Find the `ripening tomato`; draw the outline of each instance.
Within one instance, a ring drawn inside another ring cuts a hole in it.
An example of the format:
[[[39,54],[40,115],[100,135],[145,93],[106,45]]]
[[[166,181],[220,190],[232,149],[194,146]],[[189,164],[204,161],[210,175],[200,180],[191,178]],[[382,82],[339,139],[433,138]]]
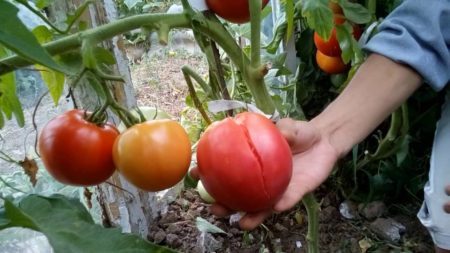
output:
[[[348,66],[342,60],[340,56],[331,57],[324,54],[317,50],[316,55],[316,60],[317,64],[321,70],[322,70],[326,73],[331,74],[336,74],[341,73],[347,70]]]
[[[235,23],[247,23],[250,19],[249,0],[206,0],[206,3],[209,9],[211,10],[219,16],[228,21]],[[262,9],[266,6],[269,0],[262,0]]]
[[[230,209],[239,211],[254,212],[269,209],[279,199],[286,189],[292,174],[292,156],[290,148],[286,140],[271,121],[263,116],[255,113],[246,112],[239,114],[233,118],[227,118],[208,127],[198,144],[197,153],[198,170],[200,179],[208,193],[220,204]]]
[[[338,40],[337,41],[336,30],[337,29],[333,28],[332,33],[329,40],[327,41],[320,37],[317,32],[314,32],[314,43],[317,49],[324,54],[328,56],[340,56],[341,52],[341,51]]]
[[[326,40],[319,36],[318,32],[314,32],[314,43],[317,49],[327,56],[340,56],[341,54],[341,50],[338,39],[337,38],[336,32],[336,28],[333,28],[329,40]],[[359,39],[362,33],[361,28],[357,25],[353,25],[353,37],[357,40]],[[342,24],[345,22],[345,18],[340,18],[342,17],[335,16],[334,21],[335,19],[335,24]]]
[[[158,191],[172,187],[182,179],[187,172],[191,161],[191,145],[187,134],[183,127],[175,121],[166,119],[157,119],[134,125],[126,130],[119,136],[114,144],[113,151],[113,158],[118,170],[127,180],[140,189],[148,191]]]
[[[108,123],[102,126],[89,122],[85,118],[86,112],[82,110],[71,110],[60,115],[49,121],[41,131],[38,142],[38,146],[43,163],[48,172],[58,181],[65,184],[80,186],[92,186],[103,182],[109,178],[114,172],[115,168],[112,157],[112,148],[115,140],[119,135],[118,130],[112,125]]]

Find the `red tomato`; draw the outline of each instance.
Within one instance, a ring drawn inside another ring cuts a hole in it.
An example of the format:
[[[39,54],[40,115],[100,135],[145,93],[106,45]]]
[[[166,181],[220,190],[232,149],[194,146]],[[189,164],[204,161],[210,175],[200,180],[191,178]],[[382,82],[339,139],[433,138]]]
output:
[[[246,112],[239,114],[234,118],[227,118],[208,127],[198,144],[197,153],[198,170],[200,178],[207,192],[219,203],[232,210],[255,212],[271,208],[284,192],[290,180],[292,172],[292,157],[290,148],[287,142],[275,126],[270,120],[259,114]]]
[[[320,37],[317,32],[314,32],[314,42],[316,46],[317,49],[324,54],[328,56],[340,56],[341,52],[341,51],[338,40],[337,41],[336,30],[337,29],[333,28],[331,36],[329,40],[327,41]]]
[[[250,15],[249,4],[248,0],[206,0],[206,3],[209,9],[211,10],[219,16],[228,21],[235,23],[247,23],[250,19]],[[262,0],[262,7],[263,9],[270,0]]]
[[[44,166],[53,177],[60,182],[66,184],[80,186],[89,186],[96,185],[105,181],[114,173],[115,169],[112,157],[112,148],[115,140],[119,134],[118,130],[111,124],[106,124],[102,126],[89,122],[85,119],[85,111],[81,110],[71,110],[60,115],[48,122],[46,126],[42,129],[38,142],[39,149]]]
[[[333,28],[332,33],[329,40],[325,40],[321,37],[319,36],[317,32],[314,32],[314,43],[317,49],[327,56],[340,56],[341,54],[341,50],[338,39],[337,40],[336,30],[337,29]],[[357,40],[359,39],[362,33],[362,32],[361,28],[357,25],[353,25],[353,37]],[[345,21],[345,17],[336,15],[335,14],[334,19],[335,24],[343,24]]]
[[[316,61],[320,69],[326,73],[331,74],[336,74],[341,73],[347,70],[348,66],[342,60],[340,56],[332,57],[326,55],[317,50],[316,55]]]
[[[174,121],[166,119],[157,119],[134,125],[121,134],[114,144],[113,151],[113,158],[118,170],[127,180],[140,189],[148,191],[158,191],[172,187],[182,179],[187,172],[191,161],[191,145],[187,133],[181,125]]]

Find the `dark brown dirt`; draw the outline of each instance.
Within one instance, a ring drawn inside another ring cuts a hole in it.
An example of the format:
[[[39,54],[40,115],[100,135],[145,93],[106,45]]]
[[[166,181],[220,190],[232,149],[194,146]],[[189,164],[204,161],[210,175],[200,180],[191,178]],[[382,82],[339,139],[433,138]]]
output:
[[[194,189],[187,189],[180,194],[179,198],[170,205],[168,210],[151,229],[152,232],[148,239],[162,245],[166,245],[181,252],[203,252],[198,242],[201,234],[196,225],[196,218],[201,217],[225,231],[226,234],[212,234],[213,241],[221,247],[213,252],[241,252],[245,253],[270,252],[307,252],[306,240],[307,228],[307,214],[301,205],[287,212],[273,215],[260,227],[250,232],[241,231],[236,223],[231,225],[228,218],[217,218],[210,213],[207,204],[203,203]],[[319,237],[320,252],[363,252],[362,247],[365,242],[369,242],[371,247],[367,252],[433,252],[428,234],[415,218],[401,214],[390,214],[388,215],[406,226],[406,233],[400,243],[396,244],[384,241],[376,236],[369,228],[369,222],[360,218],[351,221],[342,218],[338,210],[339,204],[342,200],[334,192],[330,192],[317,199],[322,203],[319,215]]]

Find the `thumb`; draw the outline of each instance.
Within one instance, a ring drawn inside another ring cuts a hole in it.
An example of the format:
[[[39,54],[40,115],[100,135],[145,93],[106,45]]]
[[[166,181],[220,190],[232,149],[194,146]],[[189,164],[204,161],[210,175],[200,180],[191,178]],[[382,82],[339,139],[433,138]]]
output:
[[[312,125],[308,122],[304,121],[298,121],[288,118],[278,120],[277,127],[285,138],[290,146],[293,153],[299,153],[303,152],[308,149],[318,140],[319,136],[318,130]]]

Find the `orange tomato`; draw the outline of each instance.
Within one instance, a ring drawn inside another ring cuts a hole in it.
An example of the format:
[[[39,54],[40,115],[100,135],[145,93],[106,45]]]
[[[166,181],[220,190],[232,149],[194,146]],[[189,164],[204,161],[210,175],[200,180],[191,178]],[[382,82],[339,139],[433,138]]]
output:
[[[134,125],[121,134],[114,143],[113,152],[113,156],[114,162],[119,172],[130,182],[134,185],[143,190],[150,191],[158,191],[172,187],[180,181],[188,171],[191,159],[191,145],[187,134],[183,127],[175,121],[164,119],[154,120]]]
[[[317,50],[316,55],[316,60],[317,64],[321,70],[322,70],[326,73],[331,74],[336,74],[341,73],[347,70],[348,66],[342,61],[341,57],[331,57],[324,54]]]

